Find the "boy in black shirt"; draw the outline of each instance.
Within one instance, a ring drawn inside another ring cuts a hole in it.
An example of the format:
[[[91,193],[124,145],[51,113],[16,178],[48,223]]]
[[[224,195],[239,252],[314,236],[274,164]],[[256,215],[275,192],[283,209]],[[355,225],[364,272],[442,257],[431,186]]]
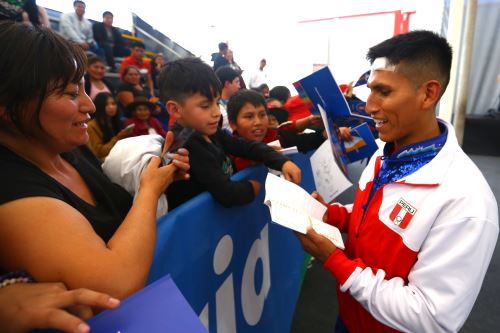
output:
[[[300,180],[300,169],[292,162],[263,143],[247,141],[241,138],[237,138],[218,128],[220,116],[219,102],[221,89],[221,85],[212,69],[198,58],[185,58],[168,63],[162,71],[159,78],[160,95],[171,115],[177,119],[171,129],[177,136],[183,128],[191,128],[196,131],[183,146],[189,151],[191,169],[190,173],[191,177],[188,181],[177,181],[170,185],[167,192],[169,211],[204,191],[210,192],[216,201],[227,207],[244,204],[251,202],[260,189],[260,183],[255,180],[232,182],[230,178],[233,172],[232,163],[227,155],[238,156],[264,163],[268,167],[282,171],[286,179],[298,184]]]

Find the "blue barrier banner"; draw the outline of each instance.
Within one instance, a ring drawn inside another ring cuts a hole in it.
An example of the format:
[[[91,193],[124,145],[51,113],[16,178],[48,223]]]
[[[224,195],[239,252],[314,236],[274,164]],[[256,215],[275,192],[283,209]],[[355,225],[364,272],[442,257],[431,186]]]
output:
[[[260,166],[247,169],[235,175],[233,179],[254,179],[261,182],[262,190],[253,203],[238,207],[226,208],[215,202],[209,193],[203,193],[170,212],[158,221],[158,233],[154,259],[148,282],[152,282],[169,273],[183,295],[210,332],[226,333],[239,332],[289,332],[292,318],[301,283],[304,253],[297,239],[291,230],[282,227],[271,222],[268,208],[263,203],[265,178],[267,174],[267,168]],[[308,155],[296,154],[291,158],[302,170],[302,185],[309,193],[314,189],[314,183]]]

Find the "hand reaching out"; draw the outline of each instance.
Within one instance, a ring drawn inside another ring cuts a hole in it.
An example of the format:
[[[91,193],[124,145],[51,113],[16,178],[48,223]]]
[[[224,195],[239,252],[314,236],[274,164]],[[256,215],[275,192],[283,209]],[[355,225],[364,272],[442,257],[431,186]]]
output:
[[[281,170],[286,180],[290,181],[296,184],[300,184],[301,180],[301,170],[296,164],[291,161],[286,161],[283,165]]]
[[[351,129],[348,127],[339,127],[339,135],[342,140],[346,141],[350,141],[352,140]]]

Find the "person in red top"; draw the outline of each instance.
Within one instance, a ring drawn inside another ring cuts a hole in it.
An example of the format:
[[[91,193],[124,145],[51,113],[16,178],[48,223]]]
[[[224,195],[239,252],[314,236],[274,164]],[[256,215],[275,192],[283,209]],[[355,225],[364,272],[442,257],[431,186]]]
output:
[[[143,96],[137,96],[132,104],[128,104],[129,111],[133,116],[125,121],[125,127],[133,125],[132,132],[130,136],[135,136],[153,134],[157,134],[165,138],[166,133],[161,124],[156,118],[151,116],[156,104],[149,102],[147,98]]]
[[[151,96],[154,97],[154,87],[152,78],[151,73],[151,65],[149,60],[144,59],[145,51],[145,45],[141,42],[135,42],[132,48],[131,55],[125,58],[122,62],[120,68],[120,78],[123,80],[124,71],[127,67],[132,65],[138,67],[141,73],[146,75],[146,83]]]
[[[297,96],[290,97],[286,102],[284,106],[286,110],[287,110],[289,115],[288,120],[292,121],[295,120],[306,118],[306,117],[311,116],[311,113],[305,102],[303,101],[299,95],[295,95]]]

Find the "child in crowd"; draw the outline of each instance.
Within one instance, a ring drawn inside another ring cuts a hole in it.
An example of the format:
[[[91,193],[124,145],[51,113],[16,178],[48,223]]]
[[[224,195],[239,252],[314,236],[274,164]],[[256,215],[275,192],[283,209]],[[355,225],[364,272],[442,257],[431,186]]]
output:
[[[174,182],[169,188],[167,194],[169,209],[173,209],[191,198],[204,191],[210,192],[216,201],[227,207],[244,204],[251,202],[260,189],[260,185],[256,180],[231,181],[230,177],[233,172],[232,164],[228,155],[241,157],[263,163],[270,168],[282,171],[286,179],[298,184],[300,180],[300,169],[292,162],[265,144],[236,137],[222,130],[218,126],[221,114],[218,103],[221,91],[221,85],[212,69],[198,58],[185,58],[168,63],[160,74],[159,85],[161,98],[166,104],[169,111],[177,119],[171,128],[176,137],[185,128],[196,130],[184,144],[190,155],[190,180]]]
[[[241,89],[240,78],[241,72],[234,69],[228,65],[218,68],[215,73],[221,84],[222,88],[221,93],[221,97],[219,101],[221,112],[221,117],[220,124],[222,128],[231,131],[228,120],[227,115],[227,105],[229,98]]]
[[[281,128],[291,132],[300,133],[307,129],[314,130],[319,132],[323,131],[324,127],[321,116],[311,114],[306,104],[299,96],[291,97],[290,90],[284,86],[276,86],[270,91],[268,100],[266,100],[267,104],[269,123],[269,128]],[[291,112],[285,107],[291,99],[292,101]],[[287,122],[291,122],[292,124],[287,124]]]
[[[131,136],[135,136],[153,134],[158,134],[163,137],[167,134],[166,133],[161,124],[156,118],[152,117],[151,113],[153,112],[156,106],[152,103],[144,96],[138,96],[134,98],[134,102],[128,105],[129,112],[133,116],[125,121],[125,129],[128,126],[133,127],[132,131]]]
[[[288,121],[289,114],[288,113],[284,106],[288,100],[291,96],[290,90],[285,86],[276,86],[271,89],[269,93],[269,97],[266,101],[268,110],[268,115],[272,115],[279,124]]]
[[[259,93],[252,90],[241,90],[230,98],[228,105],[228,114],[229,122],[233,130],[233,135],[257,142],[270,143],[278,139],[282,148],[296,146],[299,151],[304,152],[319,147],[325,139],[322,132],[308,133],[297,133],[297,129],[303,130],[306,124],[311,122],[312,117],[294,123],[292,122],[284,123],[281,127],[273,128],[270,125],[270,117],[266,111],[266,102],[263,96]],[[235,165],[238,171],[254,164],[255,162],[241,157],[234,157]]]
[[[93,115],[93,119],[88,124],[88,128],[89,140],[88,144],[93,153],[100,159],[104,159],[109,153],[118,140],[131,136],[132,128],[122,129],[122,122],[121,122],[116,101],[113,96],[108,92],[100,92],[93,100],[96,110]]]

